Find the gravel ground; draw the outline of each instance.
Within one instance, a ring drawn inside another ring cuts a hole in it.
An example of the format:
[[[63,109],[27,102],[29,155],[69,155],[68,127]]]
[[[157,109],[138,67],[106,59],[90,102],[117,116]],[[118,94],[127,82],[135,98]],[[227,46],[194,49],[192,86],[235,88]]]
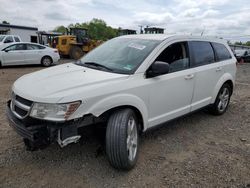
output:
[[[16,188],[39,187],[137,187],[231,187],[250,188],[250,182],[250,72],[250,64],[238,65],[237,82],[230,106],[227,112],[222,116],[213,116],[203,111],[201,111],[166,124],[160,128],[153,131],[148,132],[142,136],[140,152],[138,162],[135,168],[129,172],[119,171],[112,168],[107,161],[99,140],[95,136],[91,136],[80,143],[68,146],[62,150],[57,144],[52,145],[46,149],[33,152],[26,151],[21,138],[9,127],[4,113],[7,99],[9,98],[10,90],[11,86],[16,79],[27,73],[42,69],[41,67],[24,67],[4,68],[0,69],[0,187]]]

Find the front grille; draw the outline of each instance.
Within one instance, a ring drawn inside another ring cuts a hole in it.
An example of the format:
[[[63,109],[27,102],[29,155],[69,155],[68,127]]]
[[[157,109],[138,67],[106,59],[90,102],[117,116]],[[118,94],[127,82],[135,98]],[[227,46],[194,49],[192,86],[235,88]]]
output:
[[[16,96],[16,100],[23,104],[28,105],[26,106],[31,106],[33,102],[29,100],[23,98],[17,95]]]
[[[14,111],[23,117],[26,116],[27,113],[28,112],[22,109],[17,106],[14,106]]]
[[[19,96],[14,93],[12,93],[11,105],[11,109],[15,116],[20,119],[24,119],[27,115],[28,117],[29,112],[33,102],[29,100],[23,98]]]

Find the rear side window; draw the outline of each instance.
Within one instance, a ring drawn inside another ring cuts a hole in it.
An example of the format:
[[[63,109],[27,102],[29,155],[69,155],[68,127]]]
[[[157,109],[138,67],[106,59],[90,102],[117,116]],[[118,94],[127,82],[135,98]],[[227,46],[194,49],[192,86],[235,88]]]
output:
[[[40,45],[38,45],[38,48],[41,49],[45,49],[47,47]]]
[[[221,61],[229,59],[233,58],[232,57],[230,53],[226,47],[222,44],[216,43],[212,43],[212,45],[215,51],[217,57],[217,61]]]
[[[20,39],[19,38],[15,36],[14,38],[16,42],[20,42]]]
[[[191,41],[193,42],[189,42],[189,45],[192,53],[193,59],[192,63],[192,67],[200,66],[212,63],[216,62],[215,61],[214,52],[212,47],[210,43],[209,42],[197,41]]]
[[[27,44],[27,50],[34,50],[45,49],[46,47],[38,45],[32,44]]]

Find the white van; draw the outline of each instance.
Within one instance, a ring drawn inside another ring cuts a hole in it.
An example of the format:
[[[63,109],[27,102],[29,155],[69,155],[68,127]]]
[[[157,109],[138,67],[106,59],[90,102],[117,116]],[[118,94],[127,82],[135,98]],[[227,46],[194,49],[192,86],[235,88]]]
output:
[[[131,169],[136,163],[138,157],[139,141],[139,134],[151,128],[204,107],[208,107],[212,114],[221,115],[226,111],[234,88],[236,69],[236,60],[225,40],[188,36],[176,36],[145,34],[147,35],[133,35],[123,36],[109,40],[86,55],[78,61],[46,69],[26,75],[18,79],[13,85],[11,99],[8,103],[7,114],[10,124],[24,139],[27,148],[33,150],[53,142],[58,142],[63,147],[71,143],[77,142],[81,136],[78,131],[81,126],[106,125],[106,150],[107,156],[112,166],[119,169]]]

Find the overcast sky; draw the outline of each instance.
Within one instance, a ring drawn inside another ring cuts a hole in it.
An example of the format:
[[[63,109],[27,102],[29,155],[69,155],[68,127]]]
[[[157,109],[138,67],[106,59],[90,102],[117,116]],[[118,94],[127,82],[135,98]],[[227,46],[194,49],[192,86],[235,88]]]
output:
[[[72,23],[89,21],[93,18],[100,18],[106,21],[109,26],[135,29],[139,29],[138,25],[149,26],[165,27],[165,33],[188,34],[200,34],[203,30],[205,35],[213,35],[222,36],[229,39],[250,40],[250,4],[249,0],[239,0],[235,1],[229,0],[143,0],[107,0],[103,1],[99,0],[10,0],[0,0],[0,21],[5,20],[12,24],[37,27],[41,30],[51,30],[60,25],[68,25]]]

